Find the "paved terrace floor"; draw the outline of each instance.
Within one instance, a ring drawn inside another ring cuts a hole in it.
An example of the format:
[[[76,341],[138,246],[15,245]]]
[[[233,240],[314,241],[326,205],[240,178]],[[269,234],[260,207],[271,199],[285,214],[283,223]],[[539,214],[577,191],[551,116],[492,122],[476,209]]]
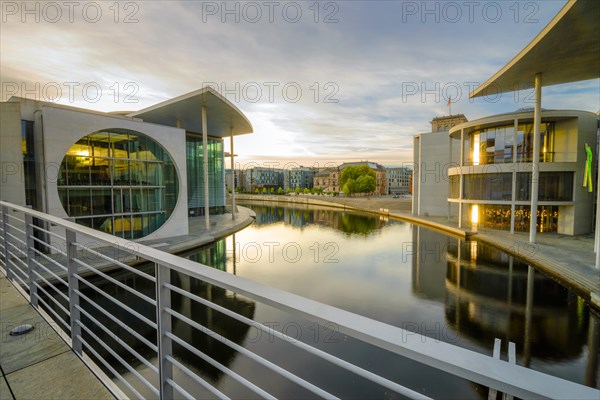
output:
[[[71,399],[114,399],[108,390],[41,316],[16,289],[4,275],[0,273],[0,332],[1,336],[0,353],[0,400]],[[9,336],[10,329],[25,323],[33,325],[34,330],[22,336]]]
[[[325,202],[380,213],[384,210],[383,214],[430,227],[439,230],[491,244],[507,252],[523,259],[554,278],[576,290],[580,295],[588,300],[595,308],[600,309],[600,271],[595,268],[594,235],[571,236],[552,233],[537,233],[537,244],[529,244],[529,233],[511,233],[507,231],[480,228],[475,230],[471,225],[458,229],[458,220],[454,218],[425,216],[417,217],[411,214],[411,197],[394,198],[389,196],[353,197],[330,197],[309,195],[291,196],[264,196],[246,195],[239,198],[256,199],[263,199],[279,201],[291,199],[298,202],[315,200],[320,203]]]

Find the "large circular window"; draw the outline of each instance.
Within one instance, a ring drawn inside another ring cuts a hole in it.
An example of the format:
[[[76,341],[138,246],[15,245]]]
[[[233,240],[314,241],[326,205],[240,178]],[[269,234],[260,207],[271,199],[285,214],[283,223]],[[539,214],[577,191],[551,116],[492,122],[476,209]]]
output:
[[[111,129],[92,133],[82,138],[69,148],[59,169],[58,186],[59,197],[67,214],[80,224],[125,238],[132,239],[143,237],[156,230],[169,218],[177,202],[178,186],[177,174],[172,159],[163,147],[151,138],[139,132],[123,129]]]

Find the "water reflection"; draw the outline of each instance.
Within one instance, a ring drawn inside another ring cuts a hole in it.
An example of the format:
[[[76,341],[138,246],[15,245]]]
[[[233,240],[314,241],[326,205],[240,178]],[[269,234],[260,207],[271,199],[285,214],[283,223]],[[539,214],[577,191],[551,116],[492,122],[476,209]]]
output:
[[[308,225],[316,225],[337,230],[349,235],[359,235],[366,236],[381,229],[387,223],[383,219],[369,215],[342,212],[333,208],[302,205],[295,205],[287,207],[279,207],[261,202],[249,202],[245,204],[252,207],[256,214],[256,227],[266,227],[270,225],[283,222],[284,224],[296,228],[302,228]]]

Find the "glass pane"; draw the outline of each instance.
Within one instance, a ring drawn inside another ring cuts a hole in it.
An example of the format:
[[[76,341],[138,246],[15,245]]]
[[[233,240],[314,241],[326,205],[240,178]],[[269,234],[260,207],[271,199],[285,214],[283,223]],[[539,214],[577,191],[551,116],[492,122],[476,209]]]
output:
[[[80,216],[91,215],[91,206],[90,189],[69,189],[68,193],[69,203],[69,212],[68,212],[70,216]]]

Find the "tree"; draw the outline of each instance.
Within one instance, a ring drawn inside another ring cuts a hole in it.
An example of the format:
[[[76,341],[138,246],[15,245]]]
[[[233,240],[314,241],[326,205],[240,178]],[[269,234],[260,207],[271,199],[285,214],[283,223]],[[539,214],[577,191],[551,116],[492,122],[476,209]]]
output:
[[[280,195],[284,194],[284,191],[280,186],[277,191],[277,194]]]
[[[267,188],[263,188],[262,190],[262,194],[267,194]]]
[[[374,171],[366,165],[364,166],[350,166],[343,169],[340,175],[340,186],[345,194],[350,195],[357,193],[370,193],[375,191],[376,187],[376,175]]]
[[[288,187],[285,191],[286,194],[289,194],[291,191],[292,190]]]
[[[257,194],[259,193],[259,189],[257,188],[255,188],[254,193]]]
[[[310,194],[310,190],[307,188],[306,187],[303,191],[304,194]]]
[[[273,188],[269,188],[271,189],[269,190],[271,194],[274,194],[275,193],[275,189],[272,187]]]
[[[301,189],[298,187],[297,186],[294,190],[294,191],[296,194],[300,194],[301,193]]]

